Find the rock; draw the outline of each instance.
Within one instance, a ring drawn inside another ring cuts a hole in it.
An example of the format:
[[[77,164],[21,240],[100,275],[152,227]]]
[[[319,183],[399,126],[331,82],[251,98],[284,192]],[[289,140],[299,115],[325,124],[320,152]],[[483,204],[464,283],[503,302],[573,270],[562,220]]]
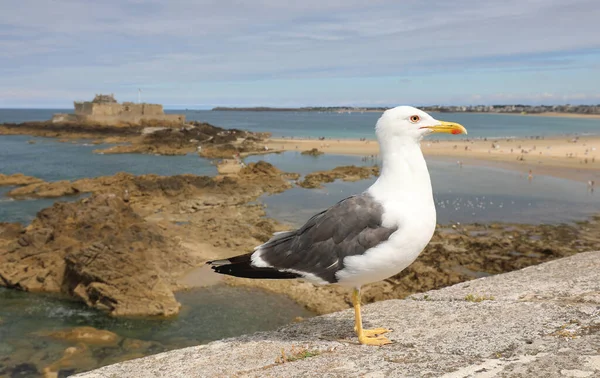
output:
[[[393,377],[414,376],[451,377],[490,376],[533,376],[537,377],[600,376],[600,319],[597,314],[600,303],[573,303],[569,298],[580,293],[597,290],[597,273],[600,269],[600,252],[589,252],[494,277],[480,279],[408,299],[383,301],[363,307],[363,321],[368,328],[383,326],[393,329],[387,335],[394,343],[383,347],[358,346],[352,327],[354,311],[348,310],[295,323],[274,331],[223,340],[120,363],[77,375],[78,378],[95,378],[147,376],[175,377],[242,376],[248,377],[345,376]],[[473,303],[458,297],[474,292],[474,283],[477,291],[494,293],[499,299]],[[540,294],[542,299],[513,299],[528,291]],[[566,337],[556,331],[567,329],[572,337]],[[282,362],[282,352],[286,357]]]
[[[103,125],[86,122],[28,122],[20,124],[0,124],[0,135],[19,135],[23,134],[40,136],[61,138],[60,141],[69,142],[74,139],[94,139],[94,144],[100,144],[99,136],[105,144],[120,143],[129,143],[105,149],[98,149],[93,152],[103,154],[136,153],[170,155],[181,155],[196,151],[200,145],[206,152],[206,157],[231,158],[231,151],[248,153],[263,152],[263,147],[257,143],[268,137],[270,133],[258,133],[235,129],[225,129],[205,123],[197,122],[192,122],[182,127],[180,123],[171,124],[162,121],[155,124],[151,121],[141,121],[141,127],[124,123],[109,125]]]
[[[227,142],[227,144],[216,146],[203,146],[198,155],[204,158],[217,159],[230,158],[236,155],[240,152],[233,144]]]
[[[89,306],[110,312],[114,316],[171,316],[179,313],[180,305],[176,300],[170,287],[159,275],[153,256],[147,256],[145,251],[130,247],[129,251],[100,242],[96,242],[88,247],[73,253],[68,253],[65,258],[66,263],[65,280],[73,295],[79,298]],[[141,257],[142,261],[135,261]]]
[[[69,181],[60,181],[56,182],[39,182],[16,188],[8,192],[7,195],[14,198],[53,198],[79,194],[79,190],[73,186],[73,184]]]
[[[168,146],[144,144],[135,144],[133,145],[120,145],[111,147],[104,149],[97,149],[93,151],[94,153],[105,154],[127,154],[134,153],[147,154],[171,156],[184,155],[194,151],[193,147],[182,148],[175,148]]]
[[[93,192],[92,197],[69,203],[55,203],[52,207],[40,211],[32,223],[25,228],[15,224],[0,223],[0,285],[20,290],[65,293],[87,304],[116,316],[126,315],[171,316],[180,310],[172,291],[181,288],[177,280],[185,271],[214,257],[214,249],[229,253],[242,252],[267,239],[276,229],[273,221],[260,219],[265,216],[261,204],[246,205],[265,192],[276,193],[291,187],[278,169],[265,162],[251,164],[242,174],[232,177],[213,177],[189,175],[169,176],[146,175],[138,176],[122,173],[112,176],[83,179],[68,184],[80,193]],[[180,218],[182,214],[188,214],[187,225],[193,218],[194,226],[190,228],[175,224],[174,219]]]
[[[145,315],[168,316],[178,313],[180,305],[175,299],[168,280],[169,274],[164,270],[167,265],[171,270],[176,267],[189,266],[189,261],[176,242],[165,235],[158,226],[148,223],[133,211],[130,206],[114,195],[102,194],[74,203],[56,203],[50,208],[40,211],[37,217],[16,240],[6,243],[7,248],[0,249],[0,285],[30,291],[62,292],[72,295],[89,305],[116,315]]]
[[[337,179],[341,179],[345,181],[356,181],[379,175],[379,170],[377,166],[371,167],[341,166],[328,171],[320,171],[312,173],[306,175],[303,181],[299,182],[298,185],[305,188],[320,188],[322,183],[329,183],[334,181]]]
[[[12,223],[0,222],[0,243],[3,241],[8,241],[12,240],[16,238],[23,232],[23,228],[21,224],[17,223]]]
[[[65,375],[66,372],[74,372],[78,369],[67,369],[80,366],[84,367],[87,366],[93,366],[94,362],[91,358],[89,349],[84,343],[80,343],[75,346],[66,348],[62,357],[58,360],[47,366],[42,370],[44,378],[58,378]]]
[[[217,170],[220,175],[230,175],[239,173],[239,172],[242,168],[242,166],[237,160],[233,159],[222,159],[217,165]]]
[[[23,363],[13,367],[5,368],[0,364],[0,375],[3,376],[13,378],[25,378],[34,376],[38,376],[40,374],[37,368],[34,364],[28,363]]]
[[[0,124],[0,134],[5,135],[29,135],[47,137],[57,137],[64,140],[73,139],[81,139],[83,138],[92,139],[100,137],[136,137],[140,135],[141,127],[131,126],[125,127],[121,127],[117,125],[111,126],[104,125],[87,122],[83,123],[67,122],[59,122],[45,121],[43,122],[27,122],[18,124],[10,123]]]
[[[78,327],[64,330],[53,331],[46,333],[40,335],[74,343],[82,342],[86,344],[97,345],[114,345],[119,341],[120,337],[115,333],[105,330],[101,330],[91,327],[86,326],[82,327]]]
[[[125,173],[119,173],[113,176],[104,176],[92,178],[86,178],[74,181],[43,182],[38,184],[33,184],[14,189],[6,194],[16,199],[31,198],[53,198],[84,193],[119,193],[120,197],[124,198],[126,192],[129,196],[146,194],[174,196],[194,190],[216,185],[212,177],[191,175],[161,176],[151,174],[136,176]]]
[[[255,163],[250,163],[246,166],[240,170],[239,175],[249,177],[260,179],[277,177],[281,176],[283,172],[271,164],[261,160]]]
[[[34,177],[24,175],[20,173],[10,175],[0,174],[0,186],[21,186],[44,182],[41,179]]]
[[[303,155],[318,156],[323,154],[325,153],[321,151],[316,148],[312,148],[311,150],[308,150],[301,152],[301,155]]]

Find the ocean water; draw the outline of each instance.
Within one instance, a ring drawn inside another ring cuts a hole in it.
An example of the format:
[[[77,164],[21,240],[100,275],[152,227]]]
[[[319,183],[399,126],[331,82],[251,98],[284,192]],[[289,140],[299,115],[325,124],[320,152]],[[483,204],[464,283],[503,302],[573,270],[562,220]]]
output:
[[[53,138],[44,138],[21,135],[0,136],[0,173],[8,174],[21,173],[38,177],[47,181],[72,180],[87,177],[94,177],[114,174],[118,172],[125,172],[135,174],[144,174],[173,175],[182,174],[213,175],[217,173],[216,168],[209,160],[201,158],[195,154],[191,154],[180,156],[160,156],[141,154],[94,154],[93,150],[108,148],[110,145],[93,145],[87,141],[83,141],[62,143]],[[34,145],[28,142],[35,141]]]
[[[600,193],[590,193],[585,183],[545,176],[535,176],[531,182],[522,174],[514,171],[478,166],[464,166],[460,168],[456,164],[429,158],[428,163],[435,195],[439,222],[507,222],[530,223],[558,223],[584,219],[600,210]],[[167,175],[188,173],[202,175],[215,175],[216,169],[209,160],[200,158],[194,154],[183,156],[161,156],[134,154],[114,155],[98,155],[91,152],[100,146],[92,146],[85,143],[61,143],[49,138],[33,138],[25,136],[0,136],[0,174],[21,173],[50,181],[68,180],[114,174],[123,171],[135,174],[153,173]],[[268,205],[268,215],[292,224],[297,224],[312,214],[349,195],[362,192],[372,183],[372,179],[354,183],[338,182],[326,185],[324,189],[308,189],[296,188],[274,196],[264,196],[263,201]],[[330,169],[344,165],[378,165],[378,160],[364,160],[358,156],[350,156],[326,154],[317,157],[302,155],[298,152],[290,151],[284,153],[252,156],[245,159],[246,163],[264,160],[287,172],[294,172],[304,175],[311,172]],[[12,222],[29,223],[41,209],[51,206],[57,199],[14,200],[3,195],[12,188],[0,186],[0,222]],[[64,197],[57,200],[75,200],[81,197]],[[27,142],[32,139],[36,140],[35,145]]]
[[[159,342],[167,348],[179,347],[260,330],[271,329],[291,321],[294,317],[311,315],[287,299],[258,290],[214,287],[177,294],[184,307],[180,316],[169,320],[129,319],[113,319],[76,303],[52,296],[37,295],[0,289],[0,355],[19,353],[19,348],[36,348],[59,358],[66,345],[36,337],[22,344],[33,332],[85,325],[111,330],[123,336]],[[537,175],[531,181],[518,172],[485,167],[458,166],[449,162],[427,159],[433,185],[439,223],[462,222],[560,223],[581,220],[600,211],[600,193],[589,193],[585,183]],[[193,154],[185,156],[159,156],[134,154],[112,155],[92,154],[93,150],[104,146],[92,146],[86,140],[75,143],[60,143],[54,139],[23,136],[0,136],[0,174],[22,173],[51,181],[67,180],[126,172],[136,174],[151,173],[166,175],[188,173],[202,175],[217,174],[212,163]],[[378,113],[326,114],[283,112],[279,113],[186,111],[187,118],[209,122],[219,126],[271,132],[276,136],[324,136],[330,138],[371,138]],[[476,114],[440,114],[438,118],[460,122],[469,129],[469,137],[498,137],[573,134],[599,134],[600,120],[511,116]],[[267,206],[267,215],[297,227],[315,213],[348,196],[365,190],[375,179],[356,182],[337,181],[319,189],[295,188],[279,194],[260,197]],[[306,156],[293,152],[249,157],[246,162],[266,160],[284,171],[304,174],[343,165],[370,165],[378,163],[355,156],[323,155],[318,157]],[[13,201],[4,195],[10,188],[0,188],[0,222],[30,222],[40,209],[50,206],[56,199],[26,200]],[[58,110],[0,110],[0,122],[18,122],[47,119]],[[75,200],[71,197],[57,200]]]
[[[258,131],[267,131],[278,137],[323,137],[336,139],[351,138],[363,138],[374,139],[374,126],[381,113],[374,112],[356,113],[282,112],[184,111],[168,111],[175,113],[179,112],[185,114],[187,120],[197,120],[228,128],[237,128]],[[600,119],[586,119],[543,117],[512,115],[465,113],[430,113],[437,119],[462,123],[468,130],[470,138],[515,137],[543,136],[573,134],[600,134]],[[441,139],[458,137],[438,134],[434,137]]]
[[[206,343],[215,340],[247,333],[271,330],[292,322],[297,317],[309,317],[314,315],[285,296],[254,289],[219,285],[177,293],[177,298],[183,306],[178,317],[163,319],[115,318],[76,302],[54,295],[27,293],[0,288],[0,356],[10,357],[9,361],[47,365],[61,358],[66,348],[75,344],[40,336],[47,332],[74,327],[89,326],[114,332],[123,337],[155,342],[154,347],[145,352],[149,354]],[[96,360],[85,366],[89,369],[105,365],[107,360],[130,352],[118,346],[107,347],[89,345],[90,355]],[[9,362],[3,360],[0,364],[0,371]],[[31,357],[31,350],[41,351]]]
[[[324,154],[316,157],[308,155],[303,155],[299,152],[293,151],[287,151],[287,152],[275,154],[248,156],[244,160],[245,163],[257,162],[261,160],[269,163],[275,166],[285,172],[293,172],[301,175],[305,175],[312,172],[324,170],[329,170],[339,166],[355,165],[358,166],[368,166],[378,164],[377,160],[364,160],[359,156]]]
[[[18,136],[0,136],[0,173],[7,174],[19,173],[40,178],[47,181],[72,180],[89,177],[113,175],[119,172],[125,172],[135,174],[175,175],[180,174],[215,175],[217,171],[215,166],[209,160],[201,158],[194,154],[179,156],[160,156],[136,154],[113,155],[109,154],[105,155],[95,154],[91,151],[96,149],[107,148],[109,145],[91,145],[88,140],[75,143],[61,143],[51,138],[41,138],[16,135]],[[51,206],[57,200],[53,199],[35,199],[15,201],[4,195],[12,187],[0,187],[0,222],[12,222],[29,223],[41,209]],[[84,195],[61,198],[60,201],[80,199]],[[34,145],[28,142],[35,141]]]
[[[459,166],[453,163],[428,158],[428,166],[431,176],[438,223],[447,224],[456,222],[467,223],[503,222],[529,224],[551,224],[568,223],[585,219],[600,212],[600,193],[591,193],[585,183],[547,176],[534,176],[531,181],[522,173],[505,169],[476,166]],[[265,195],[260,200],[267,205],[267,216],[280,220],[292,226],[299,226],[316,213],[349,196],[366,190],[376,179],[372,178],[355,182],[338,181],[325,185],[320,189],[295,188],[275,195]],[[322,157],[311,157],[318,160]]]
[[[249,130],[270,132],[277,137],[321,137],[341,139],[346,138],[374,138],[373,129],[376,122],[381,113],[376,112],[354,113],[285,112],[264,112],[189,110],[167,110],[166,113],[184,113],[187,120],[196,120],[227,128],[236,128]],[[442,120],[458,122],[464,125],[469,131],[468,138],[519,137],[560,135],[571,134],[600,134],[600,119],[561,118],[512,115],[467,113],[431,113],[435,117]],[[0,123],[13,123],[49,119],[55,113],[72,111],[69,109],[0,109]],[[457,136],[436,135],[436,138],[456,138]]]
[[[69,113],[73,112],[73,109],[0,109],[0,124],[5,123],[19,123],[33,121],[43,121],[51,119],[53,114],[60,113]]]

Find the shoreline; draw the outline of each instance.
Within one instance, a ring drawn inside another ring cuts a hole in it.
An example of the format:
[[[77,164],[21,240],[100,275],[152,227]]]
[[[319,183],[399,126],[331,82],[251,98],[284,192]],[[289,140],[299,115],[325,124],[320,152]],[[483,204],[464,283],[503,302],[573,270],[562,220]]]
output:
[[[525,116],[544,117],[567,118],[599,119],[600,119],[600,114],[589,114],[577,113],[555,112],[529,113],[524,114],[518,113],[504,113],[482,112],[472,112],[470,113],[482,114],[486,114],[509,115]],[[457,112],[453,114],[458,114]]]
[[[220,283],[232,286],[252,287],[284,295],[315,313],[327,313],[348,308],[350,292],[338,286],[317,286],[297,280],[255,280],[218,276],[203,263],[207,260],[225,258],[246,252],[270,238],[274,232],[286,230],[290,227],[265,214],[266,205],[256,202],[261,195],[285,191],[294,187],[290,182],[293,176],[267,163],[257,162],[231,172],[215,176],[179,175],[168,176],[121,174],[57,182],[41,182],[32,177],[18,176],[7,182],[23,186],[13,190],[13,194],[49,198],[77,193],[91,193],[90,197],[73,203],[55,204],[49,207],[27,227],[4,225],[0,233],[0,258],[4,245],[15,249],[3,257],[11,264],[1,264],[19,284],[50,292],[62,290],[61,275],[67,262],[72,271],[69,279],[82,289],[72,293],[73,298],[85,302],[88,306],[106,310],[106,303],[114,304],[114,316],[134,315],[152,305],[153,313],[171,316],[181,308],[173,293],[191,288]],[[482,274],[491,275],[570,255],[591,248],[598,249],[599,218],[594,217],[577,225],[544,225],[499,223],[440,225],[427,249],[413,265],[401,275],[364,287],[363,298],[366,303],[402,298],[414,293],[435,289],[472,279]],[[579,181],[585,181],[590,171],[599,172],[600,161],[577,163],[583,148],[600,147],[600,137],[578,138],[576,143],[567,141],[571,136],[544,139],[424,141],[422,146],[428,158],[460,160],[466,164],[504,164],[528,171],[527,164],[533,164],[535,153],[550,143],[556,159],[548,153],[548,161],[535,167],[534,174],[543,174],[543,169],[572,176],[573,166],[582,165]],[[304,151],[314,147],[326,152],[363,156],[378,153],[377,141],[371,140],[308,140],[272,139],[244,144],[229,136],[226,140],[248,149],[250,155],[277,152],[280,145],[291,150]],[[190,148],[193,135],[165,132],[136,149],[136,153],[177,153]],[[109,282],[116,290],[104,293],[101,301],[87,295],[90,277],[93,282]],[[94,239],[108,244],[109,248],[102,250],[128,253],[103,253],[101,259],[91,258],[99,247],[86,245]],[[50,366],[44,361],[34,361],[40,371],[64,362],[65,366],[80,369],[79,365],[56,358]],[[230,157],[233,150],[206,145],[201,150]],[[66,255],[67,247],[72,241],[85,246],[78,254]],[[152,353],[145,349],[140,352],[132,347],[122,356],[129,358]],[[559,158],[562,147],[576,154],[571,158]],[[509,153],[508,142],[521,145],[522,151]],[[16,255],[25,271],[11,268]],[[85,235],[78,232],[78,224],[91,225]],[[31,255],[44,257],[36,263],[29,259]],[[502,146],[488,151],[492,143]],[[104,232],[112,227],[110,239]],[[517,155],[523,155],[525,160],[516,161]],[[22,363],[16,356],[14,366]],[[87,363],[104,363],[91,359]],[[267,143],[270,151],[261,149]],[[297,150],[295,144],[305,147]]]
[[[458,139],[454,140],[423,140],[421,146],[425,157],[446,160],[452,159],[458,164],[493,166],[527,173],[531,170],[532,175],[541,174],[588,183],[593,180],[600,185],[600,136],[587,136],[577,137],[558,136],[541,139],[527,138],[479,140]],[[376,140],[339,139],[308,139],[270,138],[267,142],[277,151],[305,151],[315,148],[325,153],[369,157],[376,157],[379,153],[379,147]]]
[[[127,253],[103,254],[101,259],[91,259],[88,252],[94,252],[95,248],[82,250],[75,266],[85,266],[86,276],[112,284],[126,292],[147,296],[140,305],[139,300],[121,308],[147,308],[149,299],[156,303],[167,294],[218,283],[234,286],[256,288],[283,295],[317,314],[328,313],[348,308],[351,301],[349,291],[336,285],[317,286],[298,280],[255,280],[219,276],[203,264],[207,260],[226,258],[249,251],[272,236],[273,232],[286,230],[290,227],[265,214],[266,205],[254,202],[262,195],[292,189],[291,174],[283,172],[268,163],[258,162],[228,174],[206,177],[191,175],[162,176],[125,174],[58,182],[41,182],[26,176],[11,177],[12,183],[24,185],[15,193],[53,196],[74,191],[92,193],[91,198],[64,205],[55,204],[27,228],[15,227],[0,235],[0,251],[3,239],[17,248],[9,257],[19,256],[28,269],[27,275],[35,270],[37,277],[53,277],[60,274],[60,269],[47,272],[48,261],[60,262],[66,257],[61,255],[66,249],[58,243],[82,237],[76,232],[79,224],[95,225],[81,242],[106,239],[100,231],[109,226],[114,228],[109,251],[128,251]],[[542,225],[501,223],[479,224],[448,224],[439,226],[427,250],[403,274],[364,287],[363,296],[365,303],[402,298],[412,294],[471,280],[482,275],[492,275],[536,264],[598,247],[599,218],[593,218],[574,225]],[[73,369],[89,369],[68,359],[68,354],[65,360],[34,361],[39,370],[50,370],[60,362]],[[126,359],[152,354],[150,350],[124,349],[122,357]],[[37,256],[44,252],[43,266],[35,266],[27,259],[34,249]],[[111,276],[136,277],[133,282],[109,280],[102,276],[107,273]],[[128,236],[128,229],[136,229],[136,235],[147,235],[142,241]],[[112,273],[108,267],[128,266],[126,272]],[[82,359],[83,363],[102,365],[104,360]],[[50,227],[55,230],[52,238],[42,238]],[[38,245],[21,246],[24,240],[34,240]],[[22,362],[16,352],[13,365],[18,366]],[[38,285],[42,284],[36,279],[22,282]],[[120,256],[134,256],[133,260],[121,260]],[[354,141],[373,147],[374,142]],[[107,214],[108,218],[99,217],[99,210]],[[93,350],[83,342],[82,350]],[[154,277],[159,277],[159,293]],[[144,265],[141,261],[150,261],[151,267]],[[112,303],[108,298],[99,304]],[[166,305],[177,306],[171,301],[166,301]]]
[[[287,112],[296,113],[339,113],[343,114],[360,113],[381,113],[390,108],[382,109],[350,109],[328,110],[293,108],[268,108],[264,109],[258,108],[227,108],[225,109],[211,109],[206,111],[219,112],[245,112],[268,113],[283,113]],[[479,114],[502,115],[527,116],[553,117],[564,118],[573,118],[600,119],[600,114],[590,113],[548,112],[550,111],[536,113],[500,112],[470,111],[442,111],[416,106],[416,107],[429,113],[444,114]]]

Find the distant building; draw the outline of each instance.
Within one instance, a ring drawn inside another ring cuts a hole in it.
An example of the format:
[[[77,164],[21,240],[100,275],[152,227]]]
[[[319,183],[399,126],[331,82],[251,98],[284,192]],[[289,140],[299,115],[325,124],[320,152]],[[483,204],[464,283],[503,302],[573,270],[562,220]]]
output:
[[[185,121],[185,116],[181,114],[164,114],[163,106],[159,104],[136,103],[128,102],[118,103],[113,94],[109,95],[97,94],[92,101],[78,102],[74,102],[74,114],[55,114],[52,119],[53,122],[88,122],[101,124],[114,125],[126,124],[133,125],[140,125],[152,121],[158,122],[162,121],[171,124],[183,124]]]

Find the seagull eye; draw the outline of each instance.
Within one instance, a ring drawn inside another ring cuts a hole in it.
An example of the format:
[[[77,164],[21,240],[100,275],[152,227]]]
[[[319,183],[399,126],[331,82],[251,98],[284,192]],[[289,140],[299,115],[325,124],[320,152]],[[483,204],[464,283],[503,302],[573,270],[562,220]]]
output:
[[[414,115],[410,117],[410,122],[415,123],[419,122],[420,121],[420,117],[418,115]]]

